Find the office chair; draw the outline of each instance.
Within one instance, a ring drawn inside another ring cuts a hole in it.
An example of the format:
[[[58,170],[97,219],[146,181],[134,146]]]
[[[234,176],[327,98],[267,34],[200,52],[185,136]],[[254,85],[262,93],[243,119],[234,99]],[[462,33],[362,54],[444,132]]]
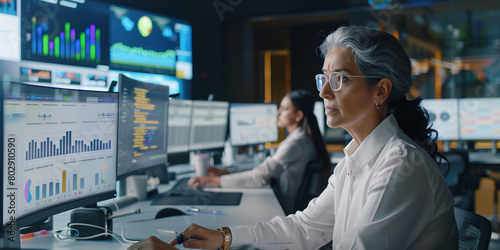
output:
[[[454,209],[455,217],[458,229],[459,237],[459,249],[471,249],[486,250],[488,249],[492,232],[492,226],[491,222],[482,216],[472,212],[456,207]]]
[[[469,161],[468,152],[464,150],[456,150],[452,151],[446,152],[442,154],[448,159],[450,166],[449,172],[445,177],[446,182],[455,199],[455,206],[468,210],[473,210],[471,209],[472,199],[472,192],[476,187],[474,188],[473,180],[473,176],[470,170],[469,165]],[[441,169],[445,169],[445,164],[441,162]]]
[[[306,166],[301,182],[298,189],[294,207],[295,207],[295,211],[298,210],[302,210],[306,208],[310,200],[318,196],[326,187],[328,182],[329,174],[326,174],[323,167],[323,160],[318,158],[309,162]]]

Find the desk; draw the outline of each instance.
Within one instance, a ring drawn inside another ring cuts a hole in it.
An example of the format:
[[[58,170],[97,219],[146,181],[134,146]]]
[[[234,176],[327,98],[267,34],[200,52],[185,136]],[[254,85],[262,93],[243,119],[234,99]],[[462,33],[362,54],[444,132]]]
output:
[[[196,206],[202,209],[219,210],[223,213],[221,215],[203,214],[194,214],[182,216],[169,217],[155,220],[156,213],[163,208],[170,207],[181,209],[185,211],[186,206],[156,206],[150,205],[151,200],[137,202],[120,208],[120,212],[130,211],[133,209],[141,209],[141,214],[125,217],[122,218],[125,237],[129,239],[144,239],[153,235],[163,240],[168,241],[172,239],[174,235],[166,235],[158,233],[156,229],[166,229],[181,232],[192,223],[195,223],[208,228],[215,229],[221,226],[252,225],[259,221],[268,221],[273,217],[279,215],[285,215],[271,188],[267,186],[260,188],[205,188],[210,191],[219,191],[242,192],[243,195],[239,206]],[[22,248],[45,249],[116,249],[125,249],[127,248],[114,239],[98,240],[61,241],[55,239],[50,232],[47,236],[36,236],[33,238],[21,241]],[[71,211],[68,211],[54,216],[54,230],[65,228],[69,220]],[[113,225],[113,232],[120,234],[122,229],[119,219],[115,219]],[[167,192],[176,182],[171,182],[168,184],[159,186],[159,192]],[[186,173],[185,169],[180,168],[171,170],[185,173],[178,175],[178,179],[192,175],[192,173]]]
[[[473,165],[485,165],[500,166],[500,154],[494,154],[490,152],[469,152],[469,162]]]

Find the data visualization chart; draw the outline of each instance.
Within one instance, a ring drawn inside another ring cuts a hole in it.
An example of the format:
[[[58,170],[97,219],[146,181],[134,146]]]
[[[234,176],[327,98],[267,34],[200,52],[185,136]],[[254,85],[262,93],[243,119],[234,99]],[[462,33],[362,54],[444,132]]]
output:
[[[464,140],[500,140],[500,98],[469,98],[465,99],[460,99],[459,103],[460,117],[460,138]]]
[[[278,140],[277,113],[278,108],[276,103],[253,103],[239,104],[235,103],[230,105],[229,112],[230,138],[232,146],[235,146],[261,144],[268,142],[274,142]]]
[[[459,136],[458,99],[425,99],[421,101],[421,106],[425,108],[429,115],[429,120],[432,124],[432,128],[438,131],[438,140],[458,140]]]
[[[15,180],[18,193],[18,204],[16,213],[27,214],[38,209],[52,206],[97,193],[115,189],[117,137],[117,123],[118,99],[103,97],[109,93],[91,92],[82,92],[78,95],[68,90],[57,90],[47,88],[47,94],[39,93],[32,93],[6,94],[4,102],[4,135],[17,149]]]
[[[191,29],[189,25],[184,24],[175,19],[147,12],[120,6],[112,5],[110,8],[109,18],[110,28],[110,67],[117,70],[138,71],[169,75],[174,76],[180,79],[192,79],[192,73]]]
[[[46,1],[37,1],[27,0],[22,2],[22,16],[29,18],[29,25],[24,25],[21,36],[23,41],[21,58],[24,60],[29,60],[94,67],[102,64],[106,65],[109,61],[109,22],[105,11],[97,11],[105,6],[97,2],[90,2],[71,7],[67,7]],[[78,18],[83,15],[93,16],[91,18]]]
[[[169,103],[168,122],[168,153],[172,153],[185,152],[189,151],[189,141],[191,121],[192,104],[192,100],[175,99],[171,99]]]
[[[20,22],[20,15],[19,11],[20,2],[15,0],[5,1],[0,0],[0,59],[16,61],[20,61],[20,25],[12,25]]]

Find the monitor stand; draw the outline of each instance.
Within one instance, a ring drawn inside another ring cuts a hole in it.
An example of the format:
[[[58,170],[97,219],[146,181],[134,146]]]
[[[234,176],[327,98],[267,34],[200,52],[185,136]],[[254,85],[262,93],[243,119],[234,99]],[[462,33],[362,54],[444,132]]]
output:
[[[17,227],[15,221],[11,221],[12,223],[4,227],[1,233],[0,244],[0,249],[20,249],[21,247],[20,231]]]
[[[444,152],[448,152],[450,149],[450,142],[448,141],[444,141],[443,144],[443,150]]]
[[[254,156],[255,150],[253,145],[249,145],[248,148],[248,155],[250,158]]]
[[[50,217],[43,219],[25,227],[23,227],[20,229],[20,233],[23,234],[29,233],[32,232],[36,232],[42,230],[49,230],[53,228],[53,218],[51,215]]]
[[[492,142],[492,152],[491,150],[492,154],[496,154],[497,152],[497,142],[498,141],[494,140]]]

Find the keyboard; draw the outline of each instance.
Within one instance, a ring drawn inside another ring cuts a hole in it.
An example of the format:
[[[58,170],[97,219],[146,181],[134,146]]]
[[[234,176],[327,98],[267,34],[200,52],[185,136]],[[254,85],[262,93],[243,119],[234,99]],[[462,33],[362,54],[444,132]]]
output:
[[[188,187],[188,182],[190,178],[191,177],[184,177],[186,178],[179,179],[174,186],[174,187],[171,188],[171,190],[180,190],[178,191],[185,190],[192,190],[193,188],[189,186]]]
[[[186,178],[179,179],[176,183],[168,192],[170,195],[171,196],[179,196],[194,195],[195,190],[196,191],[201,192],[201,189],[197,188],[190,187],[188,184],[190,177],[184,177]]]
[[[215,192],[205,191],[201,188],[193,188],[187,185],[190,178],[186,177],[178,180],[177,182],[168,192],[157,195],[151,204],[154,205],[239,205],[241,200],[242,192]]]

